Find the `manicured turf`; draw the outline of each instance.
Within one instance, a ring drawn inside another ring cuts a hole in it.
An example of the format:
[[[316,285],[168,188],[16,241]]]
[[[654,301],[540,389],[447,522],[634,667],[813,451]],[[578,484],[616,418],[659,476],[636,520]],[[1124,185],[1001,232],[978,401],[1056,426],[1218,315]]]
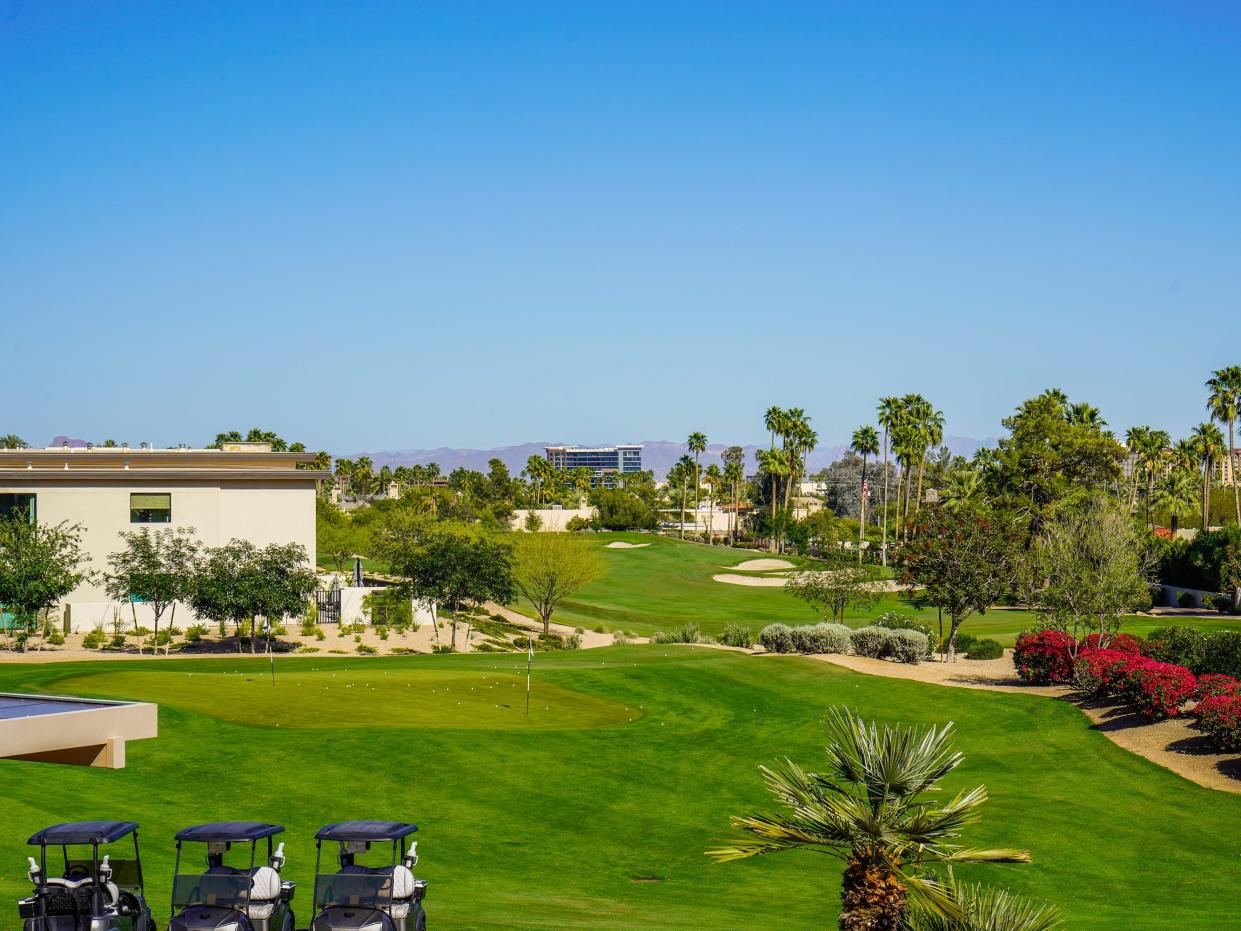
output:
[[[447,726],[433,710],[393,720],[403,687],[427,700],[427,683],[522,675],[525,658],[490,655],[342,659],[279,657],[276,688],[260,689],[265,662],[243,658],[0,666],[0,690],[63,691],[72,678],[114,695],[159,698],[161,737],[129,745],[127,770],[113,772],[0,760],[5,815],[0,848],[0,928],[15,925],[15,899],[26,891],[24,838],[37,828],[61,820],[112,817],[140,820],[152,902],[164,920],[174,831],[197,820],[257,818],[276,820],[289,827],[287,877],[300,883],[296,905],[305,927],[313,858],[310,834],[325,821],[348,818],[410,818],[421,823],[422,872],[432,882],[427,905],[436,928],[543,927],[821,928],[833,924],[839,886],[839,864],[809,853],[784,854],[752,862],[712,866],[702,849],[727,833],[727,815],[767,804],[755,765],[785,755],[811,766],[819,760],[823,707],[844,702],[872,716],[923,723],[956,720],[967,763],[947,781],[950,790],[985,782],[991,794],[982,822],[967,831],[968,844],[1025,846],[1034,863],[961,871],[1061,905],[1072,929],[1169,929],[1238,927],[1241,797],[1202,789],[1114,746],[1071,705],[1045,698],[954,689],[865,676],[800,657],[761,657],[704,648],[633,646],[535,657],[536,702],[636,708],[642,715],[630,724],[532,729],[497,714],[493,729]],[[347,687],[312,688],[314,670],[331,673]]]

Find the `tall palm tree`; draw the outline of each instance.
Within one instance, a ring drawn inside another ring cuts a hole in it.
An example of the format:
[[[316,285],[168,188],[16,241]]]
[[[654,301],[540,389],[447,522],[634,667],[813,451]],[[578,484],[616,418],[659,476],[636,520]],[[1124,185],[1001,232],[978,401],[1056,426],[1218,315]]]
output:
[[[679,522],[680,530],[679,535],[682,540],[684,539],[684,522],[688,493],[689,483],[695,479],[696,469],[693,460],[687,455],[683,455],[674,465],[669,473],[669,482],[679,487],[680,493],[680,518]]]
[[[1170,516],[1170,528],[1174,535],[1178,530],[1180,514],[1191,514],[1199,505],[1199,492],[1197,474],[1187,469],[1176,468],[1169,472],[1154,489],[1149,506],[1158,511],[1168,511]]]
[[[714,539],[714,510],[717,491],[723,480],[722,472],[717,464],[711,463],[704,472],[704,480],[709,490],[709,518],[707,534],[709,544],[713,545]]]
[[[1147,435],[1141,453],[1141,461],[1146,483],[1146,492],[1145,499],[1147,524],[1152,526],[1151,501],[1156,480],[1167,465],[1167,452],[1171,442],[1168,432],[1163,430],[1150,430]]]
[[[1200,458],[1193,438],[1177,440],[1171,447],[1171,468],[1176,469],[1181,469],[1189,471],[1196,470]]]
[[[1241,413],[1241,366],[1230,366],[1214,372],[1211,378],[1207,380],[1206,385],[1210,392],[1207,403],[1212,420],[1227,425],[1228,443],[1226,452],[1233,491],[1235,512],[1238,525],[1241,525],[1241,495],[1235,450],[1234,427]]]
[[[1129,509],[1131,513],[1136,513],[1136,505],[1140,475],[1140,462],[1143,448],[1147,445],[1152,428],[1148,426],[1134,426],[1127,429],[1125,443],[1129,456],[1131,487]]]
[[[899,399],[893,396],[881,397],[878,407],[877,419],[883,430],[883,503],[881,559],[883,565],[887,565],[888,520],[889,502],[889,469],[888,464],[891,433],[899,423],[901,410]]]
[[[859,498],[860,508],[858,558],[860,564],[862,560],[862,551],[865,541],[866,505],[868,496],[867,475],[868,457],[879,454],[879,437],[874,427],[867,425],[854,430],[851,440],[851,450],[862,458],[862,469],[861,484],[859,488]]]
[[[967,862],[1029,862],[1028,852],[1011,849],[982,850],[956,846],[961,828],[977,820],[987,793],[983,785],[941,801],[935,797],[939,782],[959,765],[963,756],[951,748],[954,724],[920,730],[905,726],[869,724],[847,709],[831,708],[825,718],[827,768],[821,773],[807,772],[790,761],[761,769],[769,790],[789,812],[733,816],[730,824],[752,836],[706,851],[717,863],[805,847],[844,860],[839,927],[843,931],[894,931],[903,927],[910,910],[908,892],[912,889],[931,910],[955,919],[964,916],[940,883],[924,874],[927,864]]]
[[[915,508],[915,513],[920,511],[927,450],[932,449],[937,449],[943,444],[944,417],[942,411],[935,411],[929,403],[925,403],[919,410],[918,426],[921,443],[920,449],[919,472]]]
[[[771,526],[769,544],[769,551],[773,553],[777,552],[777,531],[776,526],[777,520],[778,484],[780,477],[788,475],[790,471],[788,453],[787,449],[773,449],[769,451],[758,450],[758,455],[760,467],[767,472],[770,480],[771,498]]]
[[[773,405],[766,410],[764,417],[764,423],[770,434],[770,449],[775,450],[775,437],[779,434],[783,433],[787,417],[785,411],[777,406]]]
[[[1191,441],[1201,461],[1202,469],[1202,518],[1201,529],[1205,532],[1209,527],[1210,498],[1211,482],[1215,463],[1221,460],[1224,453],[1224,437],[1214,423],[1203,423],[1194,428]]]
[[[700,432],[694,432],[689,435],[687,445],[689,452],[693,454],[694,460],[694,493],[696,522],[699,505],[700,467],[700,454],[706,450],[707,442],[706,435]]]
[[[729,523],[730,541],[735,544],[736,538],[737,524],[741,485],[744,480],[744,467],[740,461],[728,461],[724,467],[723,476],[729,487],[732,506]]]
[[[1070,406],[1066,414],[1066,419],[1071,425],[1088,427],[1094,429],[1101,429],[1108,424],[1102,417],[1101,412],[1098,408],[1085,402],[1077,402]]]

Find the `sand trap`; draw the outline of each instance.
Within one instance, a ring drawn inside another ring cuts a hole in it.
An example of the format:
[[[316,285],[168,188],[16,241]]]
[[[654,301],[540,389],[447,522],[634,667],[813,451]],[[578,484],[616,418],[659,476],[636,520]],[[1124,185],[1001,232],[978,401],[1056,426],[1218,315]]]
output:
[[[795,568],[794,564],[785,560],[769,558],[761,558],[749,560],[728,568],[735,570],[748,571],[786,570]]]
[[[787,584],[788,579],[783,577],[757,576],[748,576],[732,574],[717,574],[712,577],[714,581],[736,585],[760,587],[780,587]]]
[[[652,545],[649,543],[642,543],[636,544],[620,541],[616,541],[606,544],[605,548],[616,549],[630,549],[646,547]]]

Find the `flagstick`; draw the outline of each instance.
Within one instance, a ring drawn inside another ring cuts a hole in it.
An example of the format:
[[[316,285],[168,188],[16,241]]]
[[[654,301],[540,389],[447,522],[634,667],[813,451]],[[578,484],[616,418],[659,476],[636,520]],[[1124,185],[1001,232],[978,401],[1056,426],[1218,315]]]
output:
[[[527,717],[529,713],[531,686],[531,668],[533,653],[533,639],[528,637],[527,672],[526,711],[525,711]]]

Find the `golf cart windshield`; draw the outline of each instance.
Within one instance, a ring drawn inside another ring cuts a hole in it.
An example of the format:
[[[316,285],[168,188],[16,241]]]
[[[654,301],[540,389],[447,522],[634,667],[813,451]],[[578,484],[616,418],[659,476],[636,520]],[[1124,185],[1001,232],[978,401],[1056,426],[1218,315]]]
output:
[[[316,876],[314,902],[317,909],[333,906],[347,906],[389,909],[392,904],[393,878],[391,871],[372,871],[355,866],[348,872],[325,874],[321,873]]]
[[[176,874],[173,880],[172,904],[175,909],[205,905],[225,907],[235,909],[246,909],[253,880],[248,873],[209,872],[197,874]]]
[[[109,855],[108,864],[111,870],[111,881],[121,889],[140,893],[142,889],[141,870],[137,859],[119,859]],[[88,858],[66,858],[64,876],[69,879],[93,876],[92,859]]]

